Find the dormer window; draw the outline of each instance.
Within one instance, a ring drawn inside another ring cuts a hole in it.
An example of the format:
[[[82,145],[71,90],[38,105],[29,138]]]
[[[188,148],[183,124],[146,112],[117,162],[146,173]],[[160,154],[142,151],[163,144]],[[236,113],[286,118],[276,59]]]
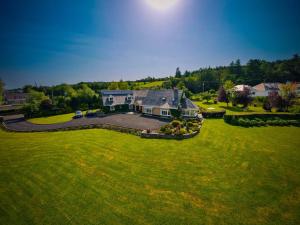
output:
[[[133,97],[132,95],[128,95],[127,98],[128,101],[130,101],[134,98]]]

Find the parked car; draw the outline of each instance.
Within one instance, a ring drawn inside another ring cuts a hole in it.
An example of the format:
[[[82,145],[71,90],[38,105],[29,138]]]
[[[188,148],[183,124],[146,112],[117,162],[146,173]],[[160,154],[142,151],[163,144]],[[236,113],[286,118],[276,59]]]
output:
[[[83,115],[82,111],[76,111],[74,117],[73,118],[75,119],[84,117],[83,116]]]

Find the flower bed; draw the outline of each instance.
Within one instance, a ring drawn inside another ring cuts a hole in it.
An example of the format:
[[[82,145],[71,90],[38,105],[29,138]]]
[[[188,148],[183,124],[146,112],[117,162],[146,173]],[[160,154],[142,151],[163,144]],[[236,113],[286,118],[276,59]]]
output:
[[[199,133],[203,121],[192,119],[189,120],[174,120],[168,124],[162,126],[158,132],[150,132],[150,130],[146,130],[141,133],[141,137],[146,138],[150,138],[171,139],[185,139],[193,137]]]

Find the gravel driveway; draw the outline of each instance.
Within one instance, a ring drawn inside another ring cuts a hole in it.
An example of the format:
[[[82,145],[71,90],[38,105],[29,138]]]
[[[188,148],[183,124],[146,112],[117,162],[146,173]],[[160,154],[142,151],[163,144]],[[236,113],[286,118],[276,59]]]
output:
[[[146,117],[139,114],[115,114],[99,118],[86,118],[74,119],[70,121],[63,123],[43,125],[35,124],[29,122],[23,119],[11,120],[5,120],[5,125],[7,129],[14,131],[22,132],[35,131],[48,131],[52,130],[69,128],[76,127],[92,125],[101,125],[106,124],[128,128],[131,128],[139,130],[143,130],[147,129],[156,130],[167,123],[167,121],[161,120],[156,118]]]

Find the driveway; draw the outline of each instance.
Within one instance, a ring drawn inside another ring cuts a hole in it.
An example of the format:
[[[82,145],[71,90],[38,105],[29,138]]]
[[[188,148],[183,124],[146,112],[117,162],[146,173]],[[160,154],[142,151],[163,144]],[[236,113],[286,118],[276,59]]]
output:
[[[99,118],[86,118],[74,119],[70,121],[63,123],[42,125],[36,124],[31,123],[23,119],[13,119],[5,120],[4,124],[8,130],[20,132],[37,131],[49,131],[53,130],[71,128],[83,126],[96,125],[102,125],[106,124],[111,125],[140,130],[150,129],[151,130],[157,130],[157,129],[169,122],[155,118],[145,117],[139,114],[115,114]]]

